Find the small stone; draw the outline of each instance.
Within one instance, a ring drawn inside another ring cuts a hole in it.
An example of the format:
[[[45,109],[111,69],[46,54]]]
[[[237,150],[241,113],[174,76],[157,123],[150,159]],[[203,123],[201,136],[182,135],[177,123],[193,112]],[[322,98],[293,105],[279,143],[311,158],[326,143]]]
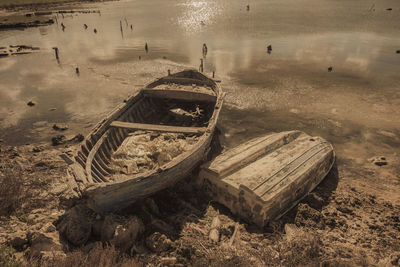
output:
[[[92,225],[94,212],[84,205],[77,205],[65,213],[61,218],[57,225],[57,229],[60,233],[63,236],[72,244],[76,246],[80,246],[86,243],[89,239],[92,229]]]
[[[145,242],[147,247],[154,252],[160,252],[168,250],[171,247],[172,241],[165,236],[165,235],[158,232],[156,232],[147,237]]]
[[[22,251],[24,248],[24,246],[28,244],[28,240],[25,232],[17,232],[13,234],[10,239],[7,243],[12,246],[12,247],[18,251]]]
[[[37,147],[35,147],[31,150],[36,153],[41,152],[45,149],[44,148],[39,146]]]
[[[57,123],[55,124],[54,124],[52,128],[57,131],[64,131],[68,129],[69,128],[67,124],[63,123]]]
[[[66,140],[65,142],[66,137],[63,135],[58,135],[56,136],[51,139],[52,141],[52,145],[55,146],[63,144],[65,144]]]
[[[171,266],[169,265],[174,265],[176,263],[177,259],[176,257],[164,257],[160,259],[160,263],[164,265]]]

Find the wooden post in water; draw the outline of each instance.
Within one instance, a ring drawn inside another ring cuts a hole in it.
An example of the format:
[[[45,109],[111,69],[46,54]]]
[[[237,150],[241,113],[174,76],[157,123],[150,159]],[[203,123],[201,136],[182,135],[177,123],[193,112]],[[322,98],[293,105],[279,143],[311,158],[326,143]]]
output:
[[[201,63],[200,64],[200,72],[203,72],[204,68],[203,63],[203,59],[200,59]]]
[[[57,60],[59,60],[58,49],[58,47],[53,47],[53,48],[55,51],[55,55]]]

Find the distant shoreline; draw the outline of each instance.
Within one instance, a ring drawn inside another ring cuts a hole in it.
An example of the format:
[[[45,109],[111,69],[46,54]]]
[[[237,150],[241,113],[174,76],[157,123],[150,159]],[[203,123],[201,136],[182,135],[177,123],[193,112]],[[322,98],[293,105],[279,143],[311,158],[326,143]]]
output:
[[[104,2],[108,0],[19,0],[15,1],[9,0],[5,0],[4,2],[0,3],[0,10],[13,11],[19,10],[34,9],[52,7],[60,5],[69,4],[90,3]]]

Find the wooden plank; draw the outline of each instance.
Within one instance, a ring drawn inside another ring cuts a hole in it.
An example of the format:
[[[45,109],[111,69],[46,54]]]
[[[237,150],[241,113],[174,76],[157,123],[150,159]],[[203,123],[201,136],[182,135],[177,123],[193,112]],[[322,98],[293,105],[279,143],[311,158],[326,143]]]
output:
[[[245,166],[259,158],[261,156],[271,151],[275,150],[299,137],[302,133],[299,131],[287,131],[289,132],[284,132],[268,135],[253,139],[230,150],[227,151],[216,157],[211,163],[207,164],[202,167],[216,174],[221,178]]]
[[[142,93],[143,92],[145,96],[152,97],[161,98],[174,99],[187,101],[198,102],[208,102],[215,103],[217,98],[215,95],[196,92],[183,90],[179,90],[167,89],[169,90],[163,89],[142,89]]]
[[[206,131],[207,127],[189,127],[171,126],[161,125],[149,124],[133,123],[118,121],[114,121],[109,125],[112,127],[122,128],[136,130],[145,130],[163,132],[181,133],[194,134],[202,134]]]
[[[165,77],[160,80],[161,82],[168,83],[186,84],[190,84],[203,85],[213,86],[214,85],[212,81],[213,80],[202,80],[190,78],[179,77],[167,76],[169,77]]]

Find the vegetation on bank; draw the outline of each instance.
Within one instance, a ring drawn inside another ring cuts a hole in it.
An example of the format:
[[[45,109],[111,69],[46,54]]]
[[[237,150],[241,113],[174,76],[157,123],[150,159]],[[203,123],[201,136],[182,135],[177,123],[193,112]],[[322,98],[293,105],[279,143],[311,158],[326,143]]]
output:
[[[0,8],[10,8],[20,6],[38,5],[55,4],[73,2],[95,2],[96,0],[48,0],[0,0]]]

